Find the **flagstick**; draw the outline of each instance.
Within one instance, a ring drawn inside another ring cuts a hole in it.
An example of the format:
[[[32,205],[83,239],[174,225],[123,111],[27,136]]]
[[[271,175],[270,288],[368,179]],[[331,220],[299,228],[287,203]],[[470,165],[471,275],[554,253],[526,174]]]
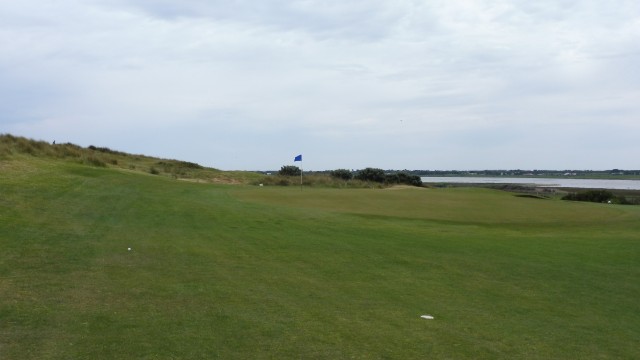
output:
[[[303,174],[302,163],[302,153],[294,158],[294,165],[296,161],[300,161],[301,162],[300,171],[300,189],[302,192],[303,177],[302,179]]]

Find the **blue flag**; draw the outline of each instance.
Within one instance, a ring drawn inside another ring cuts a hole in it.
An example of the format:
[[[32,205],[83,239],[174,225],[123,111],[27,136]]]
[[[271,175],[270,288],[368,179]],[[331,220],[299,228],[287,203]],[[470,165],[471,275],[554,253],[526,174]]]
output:
[[[302,161],[302,155],[299,155],[294,158],[294,162],[297,161]]]

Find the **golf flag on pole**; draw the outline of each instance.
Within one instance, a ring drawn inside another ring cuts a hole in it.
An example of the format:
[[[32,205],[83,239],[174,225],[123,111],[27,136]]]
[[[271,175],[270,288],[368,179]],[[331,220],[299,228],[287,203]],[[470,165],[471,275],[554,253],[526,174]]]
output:
[[[295,156],[294,161],[295,162],[299,161],[302,162],[302,154]],[[300,189],[302,192],[302,185],[303,183],[302,178],[302,174],[303,172],[301,168],[300,171]]]

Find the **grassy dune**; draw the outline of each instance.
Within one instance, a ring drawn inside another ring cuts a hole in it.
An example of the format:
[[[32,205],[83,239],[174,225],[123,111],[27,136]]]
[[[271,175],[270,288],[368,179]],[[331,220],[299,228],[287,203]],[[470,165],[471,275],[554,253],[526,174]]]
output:
[[[56,144],[24,138],[7,134],[0,134],[0,161],[12,159],[32,160],[36,159],[51,161],[60,161],[99,167],[146,173],[154,175],[195,182],[225,183],[244,184],[258,181],[263,177],[259,174],[245,171],[222,171],[217,169],[204,167],[198,164],[185,161],[158,158],[149,156],[129,154],[104,147],[97,147],[92,145],[86,148],[70,143]]]
[[[640,333],[640,207],[530,199],[487,189],[328,189],[239,186],[192,183],[110,167],[93,167],[77,162],[11,154],[0,161],[0,359],[245,359],[249,358],[388,359],[640,359],[637,343]],[[420,319],[423,314],[434,315],[434,320]]]

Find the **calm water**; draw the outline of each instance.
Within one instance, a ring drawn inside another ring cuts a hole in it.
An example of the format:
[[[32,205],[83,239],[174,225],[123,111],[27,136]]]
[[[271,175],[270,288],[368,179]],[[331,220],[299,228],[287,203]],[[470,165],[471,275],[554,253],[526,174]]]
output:
[[[557,187],[580,188],[605,189],[619,189],[640,190],[640,180],[619,180],[597,179],[581,179],[559,178],[518,178],[496,177],[421,177],[423,183],[471,183],[494,184],[523,184],[534,185],[542,187]]]

